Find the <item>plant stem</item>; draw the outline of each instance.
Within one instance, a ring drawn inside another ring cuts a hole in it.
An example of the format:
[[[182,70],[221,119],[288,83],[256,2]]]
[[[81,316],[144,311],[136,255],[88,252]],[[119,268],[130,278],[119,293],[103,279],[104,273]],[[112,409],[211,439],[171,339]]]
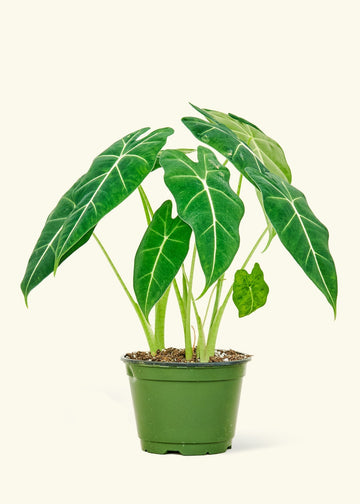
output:
[[[205,325],[209,310],[212,298],[214,293],[217,288],[217,284],[216,283],[213,287],[211,292],[209,298],[206,309],[204,317],[202,321],[203,326],[205,326]]]
[[[153,211],[149,201],[145,192],[141,185],[138,188],[138,190],[140,195],[144,210],[148,226],[150,224],[151,220],[153,217]]]
[[[185,333],[186,321],[186,317],[184,301],[182,297],[181,296],[180,292],[176,279],[173,280],[173,285],[178,303],[179,304],[180,312],[182,320],[184,331],[184,335]]]
[[[243,264],[240,269],[244,269],[247,265],[249,261],[253,255],[267,231],[267,226],[254,245],[249,254],[245,260]]]
[[[144,331],[152,354],[156,352],[157,348],[154,333],[150,324],[146,319],[139,306],[134,299],[120,275],[109,255],[102,244],[98,237],[93,232],[93,236],[100,247],[116,276],[124,290],[129,300],[133,306],[140,321],[142,325]]]
[[[224,279],[224,273],[218,280],[216,286],[216,295],[213,310],[211,319],[210,326],[212,325],[214,320],[217,313],[220,302],[221,295]]]
[[[240,174],[237,190],[238,191],[236,193],[239,197],[241,188],[243,177],[243,176],[244,175]]]
[[[201,362],[206,362],[206,344],[203,324],[201,320],[201,318],[198,312],[195,301],[193,295],[191,295],[192,299],[192,302],[194,310],[197,323],[198,331],[197,355],[199,356]]]
[[[188,282],[185,270],[185,267],[183,263],[182,266],[182,290],[183,294],[182,298],[185,306],[187,302],[188,291],[188,287],[187,282]]]
[[[213,322],[210,328],[208,337],[207,346],[207,358],[214,354],[217,336],[221,320],[227,304],[231,296],[233,289],[233,285],[231,285],[222,304],[218,310]],[[243,264],[240,269],[244,269],[253,255],[267,231],[267,227],[257,240]]]
[[[191,264],[190,272],[187,289],[186,309],[185,314],[186,312],[185,340],[185,356],[186,360],[192,360],[192,353],[191,330],[191,299],[192,287],[194,272],[196,253],[196,244],[194,247]]]
[[[158,348],[161,350],[165,348],[165,342],[164,338],[165,328],[165,319],[167,303],[170,291],[171,286],[169,286],[161,298],[156,304],[155,317],[155,337],[157,344]]]
[[[199,314],[193,294],[189,287],[189,281],[186,274],[185,270],[183,270],[183,280],[187,291],[190,298],[191,295],[191,300],[195,315],[197,323],[198,329],[198,334],[197,355],[200,359],[201,362],[206,362],[206,343],[204,329],[204,325]]]

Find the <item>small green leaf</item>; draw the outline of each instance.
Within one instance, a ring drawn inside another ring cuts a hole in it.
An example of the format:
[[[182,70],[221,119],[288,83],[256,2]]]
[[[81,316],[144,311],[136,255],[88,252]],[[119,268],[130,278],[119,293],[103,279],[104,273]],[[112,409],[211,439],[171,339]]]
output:
[[[146,231],[140,244],[135,257],[134,270],[134,290],[140,307],[147,319],[152,308],[155,304],[163,295],[175,277],[188,252],[191,233],[191,228],[178,217],[172,219],[171,215],[172,209],[172,205],[171,201],[165,201],[162,205],[155,213],[153,218]]]
[[[164,128],[156,130],[144,137],[138,138],[150,128],[143,128],[124,137],[95,158],[89,170],[82,178],[82,182],[76,188],[75,194],[76,206],[66,220],[60,232],[56,249],[55,269],[64,255],[92,228],[98,223],[101,218],[127,198],[141,183],[146,176],[152,171],[157,155],[166,142],[168,136],[174,132],[171,128]]]
[[[224,273],[231,263],[239,247],[239,225],[244,212],[244,205],[228,183],[230,174],[226,167],[220,164],[213,153],[205,147],[199,147],[197,163],[181,152],[174,150],[166,150],[162,152],[160,160],[165,172],[165,182],[175,198],[179,216],[192,227],[195,235],[197,249],[201,265],[206,278],[206,283],[203,293]]]
[[[235,273],[235,277],[233,287],[233,301],[238,310],[239,317],[243,317],[250,314],[265,304],[268,296],[269,288],[264,279],[263,273],[258,263],[256,263],[253,268],[250,274],[244,269],[239,270]]]

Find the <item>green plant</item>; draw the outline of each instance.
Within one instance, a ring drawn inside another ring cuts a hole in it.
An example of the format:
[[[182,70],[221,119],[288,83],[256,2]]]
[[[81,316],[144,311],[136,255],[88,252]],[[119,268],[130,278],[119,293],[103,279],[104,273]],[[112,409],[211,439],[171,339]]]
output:
[[[203,146],[197,147],[197,163],[188,156],[193,149],[162,150],[173,129],[163,128],[147,134],[149,128],[141,129],[124,137],[95,158],[89,170],[65,193],[49,216],[29,261],[21,287],[27,304],[28,293],[66,259],[93,236],[100,246],[138,315],[152,353],[165,347],[164,336],[164,322],[169,290],[174,288],[182,319],[185,340],[186,358],[191,359],[193,351],[191,337],[191,317],[194,312],[198,330],[197,351],[199,359],[206,362],[214,353],[220,322],[231,295],[241,318],[265,304],[268,291],[260,266],[256,263],[251,273],[245,272],[245,267],[263,238],[268,233],[267,248],[276,234],[285,247],[330,303],[336,316],[337,280],[335,266],[328,248],[328,231],[310,209],[303,193],[291,185],[291,173],[281,147],[254,125],[234,115],[193,107],[205,117],[184,117],[183,122],[196,138],[225,157],[223,164],[218,161],[213,151]],[[137,189],[139,191],[148,224],[136,254],[134,264],[134,288],[136,300],[130,292],[94,231],[99,220]],[[224,275],[234,258],[240,243],[239,226],[244,213],[244,205],[239,195],[244,177],[255,188],[266,219],[266,226],[241,268],[236,272],[233,284],[222,299]],[[176,202],[178,216],[172,218],[172,203],[168,199],[154,214],[141,182],[158,167],[163,167],[165,183]],[[205,286],[200,297],[208,293],[209,298],[205,315],[201,319],[193,292],[194,268],[197,253],[205,278]],[[196,236],[190,270],[186,272],[184,265],[192,233]],[[229,161],[240,174],[235,192],[230,185],[230,172],[226,165]],[[155,306],[155,328],[150,324],[149,313]],[[181,291],[176,279],[179,269],[182,279]],[[207,335],[204,327],[212,305],[212,314],[207,324]]]

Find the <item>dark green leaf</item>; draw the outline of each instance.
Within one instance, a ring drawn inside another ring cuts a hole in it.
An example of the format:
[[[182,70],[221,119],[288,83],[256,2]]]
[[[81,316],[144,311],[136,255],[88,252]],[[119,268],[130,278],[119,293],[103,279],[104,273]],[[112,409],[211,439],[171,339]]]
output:
[[[269,288],[264,279],[263,273],[258,263],[256,263],[251,273],[247,273],[245,269],[238,270],[235,274],[235,277],[233,287],[233,301],[238,310],[239,317],[243,317],[250,314],[265,304],[267,299]]]
[[[202,268],[206,278],[206,283],[203,293],[224,273],[231,263],[239,247],[239,224],[244,212],[244,206],[239,197],[234,193],[229,185],[229,171],[219,163],[214,154],[209,150],[203,147],[198,147],[198,163],[194,162],[184,154],[176,150],[166,150],[161,154],[160,162],[165,172],[165,182],[176,200],[179,216],[192,227],[195,234],[196,244]]]
[[[318,220],[309,207],[304,194],[290,184],[271,173],[259,173],[255,168],[247,168],[246,170],[251,178],[255,182],[262,193],[265,210],[283,244],[308,276],[325,296],[333,308],[336,315],[337,281],[335,266],[328,247],[328,229]]]
[[[153,219],[146,231],[135,256],[134,271],[134,289],[140,307],[147,318],[152,308],[155,304],[163,295],[170,284],[175,277],[188,252],[191,228],[177,216],[174,220],[171,216],[172,206],[171,201],[166,201],[155,213]]]
[[[201,112],[205,112],[211,116],[212,120],[227,127],[241,140],[252,149],[253,152],[268,170],[286,181],[291,182],[291,171],[286,159],[283,151],[279,144],[274,140],[261,131],[258,127],[247,121],[233,114],[225,114],[221,112],[206,109],[203,111],[197,108]],[[256,191],[260,203],[263,209],[268,229],[269,237],[265,249],[269,246],[276,233],[264,210],[261,193]]]
[[[291,172],[283,151],[279,144],[274,140],[265,134],[257,127],[243,119],[233,114],[225,114],[221,112],[206,109],[206,112],[211,116],[214,121],[227,127],[241,140],[250,147],[253,152],[268,170],[286,181],[291,182]]]
[[[79,179],[65,194],[60,200],[55,208],[50,214],[47,219],[44,227],[32,253],[29,260],[24,277],[21,284],[21,288],[24,295],[26,304],[29,292],[54,270],[55,258],[55,250],[57,245],[60,232],[66,219],[76,206],[74,194],[76,187],[83,179]],[[81,240],[73,245],[73,246],[62,259],[62,261],[88,240],[93,232],[93,227]]]
[[[214,112],[192,106],[198,111],[206,117],[210,122],[194,117],[189,117],[183,118],[183,123],[188,127],[195,137],[214,148],[232,162],[237,169],[247,178],[249,178],[244,168],[248,166],[255,167],[261,172],[265,168],[259,156],[255,155],[246,142],[250,139],[243,134],[239,137],[239,128],[235,120],[222,113],[215,113],[225,116],[226,120],[219,122],[220,116],[215,117]],[[276,234],[270,222],[266,219],[269,235],[266,249],[275,235]],[[259,135],[263,134],[256,126],[246,122],[249,128],[250,128]],[[257,190],[257,195],[263,209],[263,204],[261,195]],[[268,163],[269,168],[273,169],[277,167],[272,163]],[[283,179],[287,179],[280,169],[275,170],[282,174]],[[228,127],[230,122],[234,129]],[[237,125],[237,131],[234,130]]]
[[[155,131],[140,139],[138,138],[150,128],[144,128],[126,136],[111,146],[101,154],[95,158],[89,170],[82,178],[82,183],[77,186],[75,192],[76,206],[64,223],[59,235],[56,251],[55,269],[64,255],[110,211],[123,201],[137,188],[152,169],[158,153],[165,143],[168,136],[174,132],[171,128],[163,128]]]
[[[248,179],[253,183],[245,169],[248,167],[253,167],[257,168],[259,172],[267,172],[266,168],[248,146],[241,140],[228,128],[222,124],[214,123],[210,123],[202,119],[193,117],[186,117],[181,120],[186,125],[196,138],[212,147],[224,156]],[[211,121],[211,116],[208,117]]]
[[[235,133],[225,126],[217,123],[210,123],[198,118],[184,118],[183,122],[197,138],[212,146],[230,160],[237,169],[261,192],[265,211],[280,239],[283,244],[309,277],[326,297],[336,313],[337,281],[335,266],[328,248],[328,232],[324,225],[316,218],[310,209],[303,194],[283,179],[269,171],[245,143],[236,137]],[[202,109],[197,109],[212,121],[210,114]]]

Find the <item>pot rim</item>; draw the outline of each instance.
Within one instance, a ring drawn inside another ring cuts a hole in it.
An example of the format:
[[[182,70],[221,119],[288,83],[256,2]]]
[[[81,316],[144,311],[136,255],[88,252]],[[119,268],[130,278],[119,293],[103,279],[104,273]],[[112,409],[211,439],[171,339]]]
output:
[[[148,360],[132,359],[125,356],[126,354],[121,355],[121,361],[125,363],[139,364],[148,366],[171,367],[191,368],[204,367],[220,367],[224,366],[239,365],[248,362],[252,359],[251,355],[243,359],[230,361],[212,362],[172,362],[152,361]]]

